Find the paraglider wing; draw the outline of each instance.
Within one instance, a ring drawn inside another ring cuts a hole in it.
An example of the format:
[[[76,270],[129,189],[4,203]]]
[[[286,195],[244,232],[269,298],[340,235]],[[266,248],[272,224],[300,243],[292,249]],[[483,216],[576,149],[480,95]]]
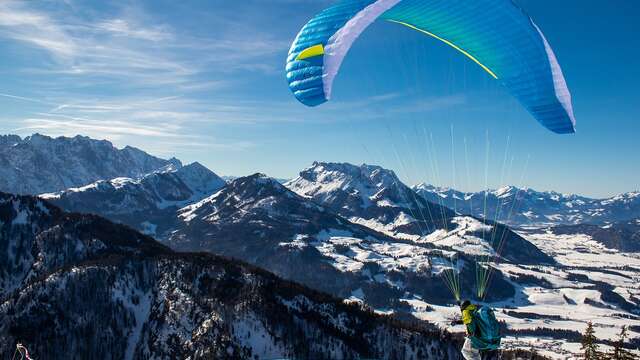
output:
[[[315,106],[328,101],[331,97],[333,82],[345,57],[355,40],[376,20],[385,20],[402,25],[439,40],[455,49],[481,67],[488,75],[502,83],[539,122],[550,130],[557,133],[573,133],[576,129],[570,94],[560,66],[552,49],[541,31],[528,15],[510,0],[345,0],[323,11],[310,20],[302,29],[292,44],[287,60],[286,68],[287,78],[290,88],[298,100],[308,106]]]

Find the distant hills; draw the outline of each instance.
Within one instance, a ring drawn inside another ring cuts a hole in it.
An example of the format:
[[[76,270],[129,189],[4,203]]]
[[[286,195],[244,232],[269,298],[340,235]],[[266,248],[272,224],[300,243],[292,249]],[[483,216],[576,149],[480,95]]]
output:
[[[640,218],[631,220],[616,222],[605,225],[580,224],[574,225],[561,225],[553,227],[547,230],[557,235],[585,234],[589,236],[594,240],[611,249],[615,249],[624,252],[640,252]]]
[[[412,188],[426,200],[455,209],[459,212],[493,220],[514,226],[522,227],[564,225],[572,225],[584,223],[599,225],[628,220],[640,217],[640,192],[629,192],[605,199],[595,199],[573,194],[563,194],[551,191],[542,192],[531,189],[508,186],[495,190],[467,193],[448,188],[442,188],[423,183]]]
[[[177,159],[161,159],[129,146],[119,150],[106,140],[96,140],[82,136],[53,138],[43,135],[36,134],[24,138],[14,135],[0,136],[0,191],[18,194],[33,194],[52,193],[85,186],[98,181],[108,181],[122,177],[136,180],[153,172],[179,169],[183,164]],[[640,192],[629,192],[605,199],[595,199],[573,194],[563,194],[551,191],[542,192],[531,189],[508,186],[495,190],[467,193],[448,188],[442,188],[427,184],[420,184],[411,188],[421,197],[433,204],[436,210],[431,214],[415,214],[415,218],[426,219],[435,218],[441,206],[466,214],[519,227],[588,224],[600,225],[640,218]],[[301,189],[306,178],[313,176],[312,170],[306,169],[296,183],[291,182],[292,190]],[[238,177],[224,176],[224,181],[231,181]],[[282,184],[291,180],[277,179]],[[400,181],[396,179],[381,179],[385,181]],[[338,196],[354,197],[347,193]],[[337,212],[344,215],[346,208]],[[405,200],[418,201],[410,197]],[[369,170],[375,176],[373,167]]]

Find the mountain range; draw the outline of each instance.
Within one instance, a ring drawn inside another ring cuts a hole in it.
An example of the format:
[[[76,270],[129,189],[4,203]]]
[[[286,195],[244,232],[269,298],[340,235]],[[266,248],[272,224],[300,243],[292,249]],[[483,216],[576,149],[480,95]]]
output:
[[[485,300],[503,309],[497,316],[508,324],[506,341],[517,348],[531,348],[522,339],[538,337],[535,348],[548,349],[546,355],[565,354],[571,358],[571,351],[562,345],[568,340],[580,340],[575,331],[595,316],[607,337],[622,319],[630,324],[632,337],[640,335],[640,288],[634,279],[640,274],[640,259],[633,253],[638,250],[637,220],[606,221],[592,224],[540,221],[526,223],[510,222],[510,217],[466,213],[458,202],[466,196],[452,190],[430,188],[425,185],[415,191],[401,182],[394,172],[374,165],[316,162],[287,182],[259,174],[225,180],[197,162],[184,166],[178,160],[158,160],[157,167],[142,175],[134,171],[100,169],[99,172],[119,173],[111,178],[97,178],[81,185],[41,193],[30,209],[42,209],[56,217],[79,217],[79,225],[34,226],[39,242],[50,238],[73,239],[80,224],[89,224],[87,230],[97,229],[100,234],[103,222],[111,224],[114,236],[127,229],[128,236],[143,244],[152,236],[164,245],[154,243],[151,257],[179,257],[181,265],[190,256],[217,259],[224,255],[228,264],[241,264],[250,272],[257,266],[287,280],[345,299],[350,304],[367,304],[377,313],[393,313],[396,318],[425,326],[426,323],[448,328],[454,299],[449,290],[452,273],[463,297],[474,297],[479,268],[491,269],[491,285]],[[23,244],[19,249],[35,260],[13,261],[18,248],[7,246],[7,263],[12,263],[11,270],[3,273],[3,289],[25,291],[33,279],[42,279],[43,273],[32,270],[43,263],[33,245]],[[487,204],[494,197],[495,211],[502,213],[509,203],[515,209],[525,192],[531,198],[527,203],[538,206],[536,212],[546,208],[532,198],[548,196],[549,201],[577,206],[588,198],[507,188],[487,193]],[[97,241],[94,254],[78,260],[83,265],[114,257],[113,251],[126,258],[140,257],[130,252],[138,246],[105,247]],[[194,287],[177,290],[189,305],[220,301],[220,297],[204,297]],[[30,224],[40,217],[22,213],[15,203],[5,210],[13,224]],[[612,199],[612,203],[623,204],[616,214],[631,217],[635,199],[631,193]],[[149,273],[126,274],[127,278],[169,282]],[[85,245],[70,245],[62,252],[75,260],[75,253]],[[172,317],[184,310],[196,313],[205,308],[182,304]],[[62,164],[82,163],[70,152],[61,157]],[[480,200],[484,202],[485,193],[468,195],[467,207]],[[150,348],[135,349],[135,357],[146,357]],[[166,268],[167,276],[183,276],[181,270]],[[152,328],[151,338],[160,338],[161,328]],[[446,196],[456,197],[456,204],[446,203]],[[105,221],[92,223],[103,217],[126,227]],[[91,235],[102,243],[110,238]],[[153,300],[154,307],[166,292]],[[280,346],[270,341],[269,350]],[[545,335],[550,341],[541,341],[539,335]],[[102,151],[110,152],[113,146],[106,146]],[[288,354],[298,353],[288,346]],[[63,213],[57,206],[75,214]],[[123,333],[132,322],[125,322]],[[508,203],[508,199],[520,199],[516,202]]]
[[[281,276],[341,297],[352,297],[380,308],[398,310],[407,306],[400,300],[409,294],[434,303],[446,303],[452,300],[441,277],[444,269],[463,262],[487,261],[497,253],[498,233],[505,243],[500,254],[507,261],[535,264],[552,263],[552,259],[516,234],[499,224],[483,224],[472,217],[457,217],[450,209],[440,208],[419,198],[390,171],[376,167],[375,174],[390,181],[360,177],[361,172],[370,173],[371,167],[358,167],[346,164],[316,163],[313,168],[336,174],[343,180],[350,179],[344,189],[369,189],[368,195],[351,193],[352,197],[330,196],[315,200],[292,191],[301,182],[300,178],[283,185],[278,181],[259,174],[235,179],[210,196],[179,209],[175,207],[162,207],[124,186],[104,186],[103,182],[42,197],[70,211],[95,213],[154,235],[173,248],[182,251],[206,251],[241,259],[269,270]],[[143,177],[132,189],[149,188],[149,182],[156,187],[142,193],[177,193],[176,182],[149,181],[149,177]],[[497,271],[494,281],[494,289],[489,298],[497,300],[513,296],[515,289]],[[475,274],[472,266],[462,267],[460,281],[466,285],[462,295],[470,296]],[[439,213],[435,220],[414,219],[409,213],[426,212],[428,207]],[[348,209],[341,200],[354,205],[348,211],[364,221],[354,221],[342,213],[334,213],[332,209]],[[452,251],[461,255],[454,263],[447,258]],[[178,174],[190,165],[175,172],[169,171],[169,175]],[[154,173],[150,179],[155,179],[165,173]],[[334,189],[339,188],[324,182],[324,186]],[[406,219],[399,225],[397,219]],[[375,222],[377,226],[364,226]],[[301,176],[312,170],[306,169]]]
[[[100,180],[78,188],[71,188],[54,193],[40,194],[41,198],[49,200],[66,209],[77,212],[98,214],[114,221],[121,222],[157,238],[165,238],[169,232],[175,229],[177,219],[175,215],[178,209],[201,200],[211,195],[226,185],[225,181],[207,168],[198,163],[193,163],[182,167],[165,167],[139,178],[130,178],[120,177],[108,180]]]
[[[38,194],[59,191],[69,188],[83,186],[95,181],[123,177],[139,177],[166,166],[180,167],[181,163],[176,159],[165,160],[150,155],[136,148],[128,146],[122,149],[117,149],[109,141],[97,140],[82,136],[53,138],[38,134],[22,138],[16,135],[0,136],[0,191],[18,194]]]
[[[640,217],[640,192],[630,192],[603,199],[595,199],[573,194],[563,194],[552,191],[540,192],[532,189],[507,186],[499,189],[476,192],[462,192],[454,189],[437,187],[424,183],[412,187],[420,196],[429,201],[446,206],[459,212],[493,220],[510,225],[520,227],[538,227],[542,226],[588,224],[598,225],[629,220]]]
[[[0,193],[1,254],[0,323],[0,355],[7,358],[13,353],[17,342],[27,344],[32,354],[45,359],[116,359],[179,358],[217,359],[292,358],[342,358],[414,359],[418,358],[457,359],[457,342],[439,331],[405,325],[388,317],[374,314],[357,304],[348,304],[338,299],[280,279],[270,273],[240,262],[204,253],[176,253],[151,238],[96,216],[66,213],[42,200],[27,196],[17,196]]]
[[[357,224],[363,225],[389,235],[397,239],[408,239],[417,243],[429,243],[452,248],[459,252],[477,255],[484,252],[476,247],[485,245],[487,251],[515,262],[527,263],[532,262],[549,263],[553,261],[527,242],[502,224],[468,216],[461,216],[447,207],[423,199],[407,186],[401,182],[394,172],[380,167],[364,164],[360,166],[344,163],[314,162],[312,166],[302,171],[299,176],[284,185],[300,195],[325,206],[333,212]]]

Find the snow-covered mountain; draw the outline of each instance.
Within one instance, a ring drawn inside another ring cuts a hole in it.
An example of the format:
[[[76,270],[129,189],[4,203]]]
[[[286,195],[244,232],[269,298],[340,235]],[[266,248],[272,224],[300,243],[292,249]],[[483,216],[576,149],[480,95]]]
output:
[[[603,325],[595,330],[600,337],[612,339],[622,323],[640,327],[640,284],[637,280],[640,273],[640,259],[628,246],[627,236],[635,233],[630,225],[621,230],[614,223],[615,233],[600,242],[599,229],[608,229],[604,224],[590,229],[557,227],[513,231],[491,221],[481,221],[481,216],[466,216],[456,200],[456,212],[439,204],[438,197],[429,203],[400,182],[393,172],[375,166],[323,163],[316,163],[285,186],[261,174],[240,178],[223,185],[216,176],[197,164],[180,169],[172,165],[142,177],[105,180],[44,196],[70,210],[95,213],[150,233],[177,249],[213,252],[245,260],[274,272],[281,276],[356,302],[364,302],[376,309],[405,317],[423,319],[446,326],[457,309],[449,306],[452,298],[443,281],[443,270],[456,267],[465,296],[471,296],[476,284],[475,261],[499,258],[488,300],[500,310],[499,318],[509,323],[506,343],[523,348],[548,348],[547,356],[570,358],[586,321],[592,320]],[[493,193],[498,198],[518,190],[506,188]],[[632,204],[635,198],[630,194],[613,201]],[[200,300],[182,287],[191,304]],[[576,205],[587,198],[564,196]],[[2,283],[21,285],[17,279],[12,278]],[[630,334],[637,339],[640,334],[635,326]],[[29,215],[15,215],[19,224]],[[15,268],[29,269],[21,263]],[[37,236],[43,239],[49,230]],[[82,262],[95,262],[92,257]]]
[[[334,358],[416,359],[428,357],[434,359],[459,359],[458,343],[439,331],[409,326],[362,309],[359,304],[349,304],[332,297],[280,279],[270,273],[236,261],[200,253],[188,254],[176,253],[127,227],[115,224],[93,215],[68,214],[42,200],[31,197],[0,194],[0,246],[2,286],[0,290],[0,356],[9,358],[18,342],[27,346],[33,358],[52,359],[84,358],[90,359],[202,358],[207,359]]]
[[[282,276],[343,297],[351,297],[354,290],[359,298],[383,308],[396,308],[402,291],[410,290],[418,296],[437,302],[448,302],[450,296],[440,277],[442,269],[453,265],[442,254],[460,253],[471,261],[479,256],[486,258],[495,252],[490,243],[483,241],[476,219],[445,219],[448,230],[442,230],[426,241],[414,241],[393,238],[349,221],[308,199],[294,193],[281,185],[279,181],[260,175],[237,179],[226,185],[216,176],[196,163],[177,170],[153,173],[138,180],[118,178],[41,196],[70,211],[94,213],[154,235],[179,250],[208,251],[242,259],[275,272]],[[533,246],[504,228],[506,233],[500,232],[509,244],[501,254],[511,262],[540,263],[552,261]],[[190,190],[194,176],[189,176],[190,181],[180,180],[196,171],[213,185],[196,192]],[[501,281],[497,275],[495,298],[513,295],[513,286]],[[470,267],[462,266],[462,278],[470,283],[474,276]],[[393,281],[384,280],[388,273],[395,277]],[[403,191],[412,191],[402,184]],[[491,227],[485,226],[489,237]]]
[[[502,244],[500,255],[517,262],[547,262],[551,260],[506,227],[492,222],[483,223],[470,217],[460,217],[449,208],[423,199],[399,180],[393,171],[377,166],[363,164],[359,166],[346,163],[336,163],[314,162],[312,166],[302,171],[299,177],[285,184],[291,190],[322,205],[352,222],[363,225],[396,238],[420,242],[456,243],[463,244],[466,236],[471,238],[471,242],[478,242],[494,251]],[[467,252],[475,246],[458,246],[458,251]]]
[[[39,195],[68,211],[98,214],[114,221],[126,224],[138,230],[158,238],[164,238],[166,233],[175,229],[177,219],[176,214],[177,210],[187,205],[197,202],[214,193],[227,184],[225,181],[214,173],[199,163],[194,163],[178,168],[165,168],[137,179],[131,178],[117,178],[106,181],[102,180],[77,188],[71,188],[60,192]]]
[[[467,193],[461,192],[454,189],[437,187],[425,183],[412,187],[416,192],[429,201],[443,205],[456,210],[461,213],[487,218],[503,223],[514,226],[522,227],[558,225],[571,225],[587,223],[594,224],[602,224],[627,220],[640,217],[640,192],[631,192],[604,199],[594,199],[572,194],[563,194],[555,192],[542,192],[531,189],[508,186],[495,190]]]
[[[445,227],[446,219],[456,216],[451,209],[426,201],[399,180],[394,172],[377,166],[367,165],[356,166],[348,163],[336,163],[314,162],[311,167],[303,170],[298,177],[284,184],[291,190],[304,197],[310,198],[349,220],[395,237],[413,238],[431,233],[436,229]]]
[[[234,176],[228,175],[226,176],[222,176],[222,180],[223,179],[228,182],[230,182],[241,177],[242,176]],[[277,181],[282,184],[283,184],[291,180],[292,179],[278,178],[274,178],[276,177],[272,178]]]
[[[121,177],[138,177],[166,166],[180,167],[181,163],[177,159],[165,160],[150,155],[138,149],[131,147],[117,149],[108,141],[96,140],[81,136],[71,138],[63,137],[53,138],[38,134],[23,139],[15,135],[0,136],[0,191],[24,194],[36,194],[59,191],[72,187],[79,187],[96,181]]]
[[[121,254],[131,256],[136,256],[146,253],[169,253],[168,248],[124,226],[113,226],[109,221],[94,215],[83,215],[75,213],[66,213],[45,201],[29,196],[19,196],[0,193],[0,277],[0,298],[18,289],[26,287],[34,281],[41,280],[43,276],[74,263],[81,263],[93,258],[108,257],[108,254]]]
[[[416,297],[434,303],[449,303],[452,298],[441,276],[443,271],[457,265],[461,282],[466,283],[462,295],[471,296],[475,274],[475,261],[484,261],[495,256],[496,251],[482,236],[484,226],[488,237],[494,228],[469,217],[455,217],[446,221],[449,230],[439,230],[425,237],[412,239],[396,238],[352,222],[332,212],[325,206],[292,192],[275,180],[259,174],[236,179],[211,197],[182,209],[179,215],[185,225],[172,232],[167,244],[178,250],[204,250],[245,260],[274,272],[281,276],[342,297],[363,300],[376,308],[400,311],[405,305],[401,299]],[[554,261],[516,234],[505,229],[508,246],[502,255],[505,261],[534,264],[549,263]],[[495,300],[514,296],[514,289],[497,271],[491,296]],[[459,260],[449,260],[453,254],[458,254]]]

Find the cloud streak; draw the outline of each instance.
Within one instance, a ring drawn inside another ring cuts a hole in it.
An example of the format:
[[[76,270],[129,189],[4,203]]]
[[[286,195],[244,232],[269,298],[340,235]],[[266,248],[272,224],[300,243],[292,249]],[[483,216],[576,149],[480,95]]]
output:
[[[48,16],[44,14],[23,8],[23,3],[12,1],[4,1],[0,3],[0,27],[2,30],[1,34],[8,38],[18,41],[24,42],[28,44],[45,50],[57,57],[66,58],[73,56],[77,51],[74,40],[59,26]]]
[[[44,52],[56,61],[46,68],[31,69],[35,73],[46,74],[54,76],[85,77],[99,77],[101,81],[118,82],[125,78],[129,86],[180,85],[182,91],[196,91],[219,86],[224,82],[213,79],[202,80],[200,75],[213,69],[220,73],[238,71],[273,71],[273,67],[265,63],[265,57],[273,54],[284,45],[284,41],[257,34],[251,37],[245,37],[232,33],[217,32],[214,38],[205,38],[189,34],[178,34],[170,25],[159,23],[145,14],[125,8],[108,18],[81,16],[76,12],[58,7],[53,10],[33,9],[30,2],[6,0],[0,3],[0,36]]]

